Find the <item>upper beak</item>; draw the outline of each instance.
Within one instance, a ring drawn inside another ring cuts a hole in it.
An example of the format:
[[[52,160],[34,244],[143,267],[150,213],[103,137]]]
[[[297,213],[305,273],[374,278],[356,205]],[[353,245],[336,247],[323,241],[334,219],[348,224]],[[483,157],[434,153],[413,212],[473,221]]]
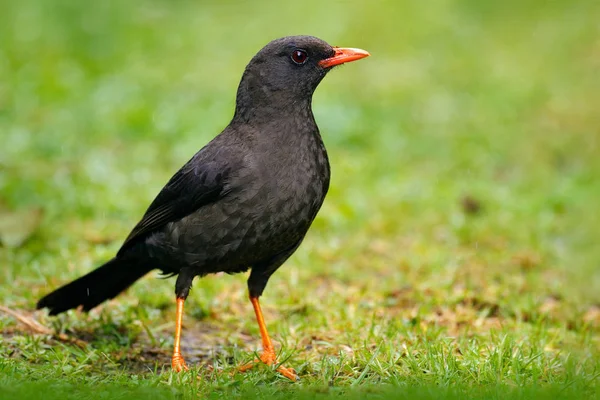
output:
[[[354,48],[344,48],[334,47],[335,52],[333,56],[320,61],[318,63],[321,67],[326,68],[353,61],[367,57],[371,54],[365,50]]]

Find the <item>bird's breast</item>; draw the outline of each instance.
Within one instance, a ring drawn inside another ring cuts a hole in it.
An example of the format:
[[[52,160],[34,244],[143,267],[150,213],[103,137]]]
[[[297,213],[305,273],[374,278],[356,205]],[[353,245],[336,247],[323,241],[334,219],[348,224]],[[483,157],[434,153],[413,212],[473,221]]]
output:
[[[231,178],[226,189],[227,194],[217,202],[204,206],[196,212],[179,221],[170,224],[162,239],[180,254],[178,258],[185,264],[197,266],[199,274],[221,271],[234,271],[272,257],[298,243],[305,235],[322,204],[328,189],[330,172],[326,151],[318,136],[295,147],[294,151],[284,148],[256,148],[248,154],[243,167],[238,169]]]
[[[269,205],[268,212],[272,213],[283,221],[289,218],[293,219],[296,214],[304,221],[308,218],[311,222],[323,201],[328,190],[330,174],[329,165],[326,151],[318,135],[311,135],[298,143],[290,152],[281,149],[272,148],[272,157],[264,159],[259,176],[264,177],[264,181],[269,183],[264,186],[263,196]]]
[[[324,200],[329,186],[330,172],[327,154],[317,132],[295,143],[274,143],[253,153],[250,167],[245,169],[237,186],[242,190],[234,191],[230,199],[232,206],[239,205],[248,211],[242,224],[252,225],[252,230],[258,232],[257,237],[262,241],[269,242],[270,246],[285,249],[302,239],[314,219]]]

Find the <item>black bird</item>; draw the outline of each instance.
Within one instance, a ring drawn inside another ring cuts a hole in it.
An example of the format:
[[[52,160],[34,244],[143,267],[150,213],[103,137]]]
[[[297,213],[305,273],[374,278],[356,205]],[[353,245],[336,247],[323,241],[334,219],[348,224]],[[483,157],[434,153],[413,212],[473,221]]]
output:
[[[263,351],[260,360],[270,366],[278,361],[267,331],[258,300],[271,276],[300,245],[323,202],[329,186],[330,170],[327,154],[311,109],[312,95],[319,83],[334,66],[367,57],[370,53],[359,49],[333,47],[318,38],[309,36],[291,36],[272,41],[257,53],[246,67],[238,89],[234,117],[225,130],[193,156],[170,180],[151,204],[140,222],[135,226],[114,258],[88,274],[50,293],[38,302],[37,308],[48,308],[51,316],[79,306],[87,311],[118,294],[152,270],[158,269],[167,274],[178,275],[175,287],[177,308],[175,337],[172,366],[176,372],[187,368],[180,351],[180,341],[184,301],[188,296],[194,277],[220,272],[237,273],[251,269],[248,281],[249,294],[260,329]],[[278,371],[291,380],[298,379],[293,369],[279,367]],[[253,363],[240,368],[246,371]]]

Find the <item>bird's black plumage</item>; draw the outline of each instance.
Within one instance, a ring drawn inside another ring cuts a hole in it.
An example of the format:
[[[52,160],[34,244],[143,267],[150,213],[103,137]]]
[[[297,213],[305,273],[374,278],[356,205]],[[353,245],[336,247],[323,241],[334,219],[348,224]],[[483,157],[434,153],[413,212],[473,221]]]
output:
[[[263,48],[249,63],[243,75],[237,94],[235,115],[224,131],[193,156],[171,179],[151,204],[142,219],[133,229],[114,259],[87,275],[51,293],[39,301],[38,308],[48,307],[53,315],[81,305],[87,310],[116,295],[151,270],[159,269],[168,274],[178,274],[176,293],[178,297],[187,297],[193,277],[219,272],[235,273],[252,269],[248,283],[251,295],[260,296],[270,276],[299,246],[323,202],[329,186],[330,172],[327,155],[311,110],[312,94],[329,69],[319,65],[319,61],[332,56],[335,50],[324,41],[310,36],[296,36],[275,40]],[[297,49],[306,52],[307,58],[303,64],[297,64],[289,54]]]
[[[246,67],[238,89],[234,117],[225,130],[193,156],[170,180],[151,204],[141,220],[133,229],[114,258],[90,273],[50,293],[38,302],[37,308],[49,308],[52,315],[81,306],[85,311],[118,294],[154,268],[177,277],[175,288],[177,306],[172,366],[176,372],[187,368],[180,349],[183,308],[194,277],[219,272],[236,273],[252,269],[247,284],[262,338],[263,352],[259,360],[269,365],[277,364],[274,347],[268,334],[260,306],[259,299],[270,277],[299,246],[322,204],[329,187],[330,172],[327,154],[311,110],[312,95],[321,80],[333,66],[369,56],[364,50],[348,48],[333,48],[322,40],[308,36],[294,36],[275,40],[259,51]],[[297,380],[296,372],[280,365],[276,370],[291,380]]]

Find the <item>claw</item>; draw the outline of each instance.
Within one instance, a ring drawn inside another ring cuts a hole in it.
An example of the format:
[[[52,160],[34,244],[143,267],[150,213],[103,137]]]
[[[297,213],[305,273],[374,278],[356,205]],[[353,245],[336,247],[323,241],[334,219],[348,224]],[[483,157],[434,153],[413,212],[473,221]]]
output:
[[[172,357],[172,364],[171,362],[172,367],[175,372],[188,371],[189,369],[186,364],[181,354],[174,354]]]
[[[238,368],[239,372],[245,372],[253,368],[256,364],[261,363],[271,366],[277,364],[277,360],[274,352],[265,351],[261,354],[260,358],[253,361]],[[282,366],[278,366],[277,370],[280,374],[294,382],[298,381],[299,378],[296,372],[293,368],[287,368]]]

